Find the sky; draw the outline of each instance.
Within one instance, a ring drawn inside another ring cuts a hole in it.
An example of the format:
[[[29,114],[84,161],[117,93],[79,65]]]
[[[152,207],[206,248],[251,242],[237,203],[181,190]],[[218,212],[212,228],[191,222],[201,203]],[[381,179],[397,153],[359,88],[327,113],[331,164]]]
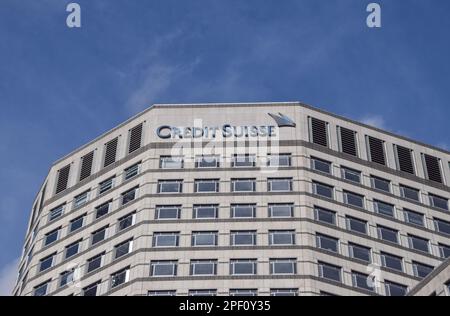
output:
[[[382,1],[348,0],[98,0],[74,0],[81,6],[81,28],[68,28],[66,6],[72,1],[58,0],[0,0],[0,165],[0,224],[0,294],[9,294],[17,274],[17,262],[20,257],[32,202],[52,163],[61,157],[155,103],[299,101],[449,150],[450,50],[450,0],[414,0]],[[381,4],[382,27],[375,29],[366,26],[366,7],[371,1]]]

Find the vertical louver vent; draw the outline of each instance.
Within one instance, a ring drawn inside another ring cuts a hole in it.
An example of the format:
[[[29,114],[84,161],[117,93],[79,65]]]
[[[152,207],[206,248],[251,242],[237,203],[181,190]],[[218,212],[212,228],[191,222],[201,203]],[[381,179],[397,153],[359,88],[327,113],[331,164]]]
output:
[[[426,172],[428,179],[439,183],[442,183],[442,174],[441,174],[439,158],[424,154],[424,156]]]
[[[55,193],[57,194],[63,191],[67,188],[70,170],[70,165],[68,165],[58,171],[58,177],[56,189]]]
[[[85,179],[91,175],[92,170],[92,166],[93,162],[94,153],[93,151],[91,152],[83,157],[82,158],[81,168],[79,181],[80,180],[81,181]]]
[[[369,136],[368,137],[369,149],[370,159],[371,161],[382,165],[386,165],[386,161],[384,149],[384,143],[382,140]]]
[[[321,120],[315,119],[316,118],[311,118],[311,132],[312,134],[311,141],[316,144],[321,145],[325,147],[328,147],[328,138],[327,127],[327,123]]]
[[[129,147],[128,153],[131,153],[135,151],[141,147],[142,133],[142,131],[143,125],[141,124],[135,127],[130,130]]]
[[[106,167],[112,164],[116,161],[117,148],[118,142],[118,138],[115,138],[115,139],[109,142],[105,145],[105,150],[104,167]]]
[[[352,131],[352,130],[340,127],[341,148],[342,152],[353,156],[357,156],[356,132]]]
[[[401,146],[396,145],[396,151],[398,162],[398,169],[401,171],[406,172],[411,174],[415,174],[412,154],[412,150],[409,149]]]

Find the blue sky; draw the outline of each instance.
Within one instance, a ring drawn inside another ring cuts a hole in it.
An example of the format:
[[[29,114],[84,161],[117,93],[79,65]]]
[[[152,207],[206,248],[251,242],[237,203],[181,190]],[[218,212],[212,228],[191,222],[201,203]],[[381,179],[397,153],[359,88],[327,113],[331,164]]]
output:
[[[450,145],[449,135],[450,63],[449,18],[450,2],[445,0],[376,1],[382,5],[382,29],[368,29],[365,23],[367,1],[359,0],[163,0],[79,0],[82,10],[82,29],[66,28],[66,5],[71,1],[57,0],[0,0],[0,132],[3,136],[0,145],[0,224],[0,293],[5,293],[5,289],[15,276],[15,263],[20,254],[32,201],[51,164],[55,160],[154,103],[277,101],[301,101],[346,116],[374,124],[400,134],[448,149]]]

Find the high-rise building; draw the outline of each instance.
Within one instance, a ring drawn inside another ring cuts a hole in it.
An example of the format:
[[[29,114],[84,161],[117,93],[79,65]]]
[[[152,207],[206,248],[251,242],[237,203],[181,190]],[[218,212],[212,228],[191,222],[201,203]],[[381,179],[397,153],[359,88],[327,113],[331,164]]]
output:
[[[14,295],[394,295],[450,295],[445,276],[449,277],[450,236],[449,185],[450,181],[449,152],[295,102],[278,103],[155,105],[54,163],[34,200]]]

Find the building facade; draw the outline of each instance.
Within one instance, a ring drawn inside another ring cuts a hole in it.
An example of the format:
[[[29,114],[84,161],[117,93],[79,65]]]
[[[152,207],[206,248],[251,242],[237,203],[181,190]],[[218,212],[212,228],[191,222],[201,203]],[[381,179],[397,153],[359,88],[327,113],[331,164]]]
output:
[[[282,103],[155,105],[53,164],[33,204],[14,295],[262,295],[404,295],[423,292],[414,289],[450,256],[450,179],[449,152],[346,119],[297,102]],[[448,280],[438,280],[441,295],[449,295]]]

